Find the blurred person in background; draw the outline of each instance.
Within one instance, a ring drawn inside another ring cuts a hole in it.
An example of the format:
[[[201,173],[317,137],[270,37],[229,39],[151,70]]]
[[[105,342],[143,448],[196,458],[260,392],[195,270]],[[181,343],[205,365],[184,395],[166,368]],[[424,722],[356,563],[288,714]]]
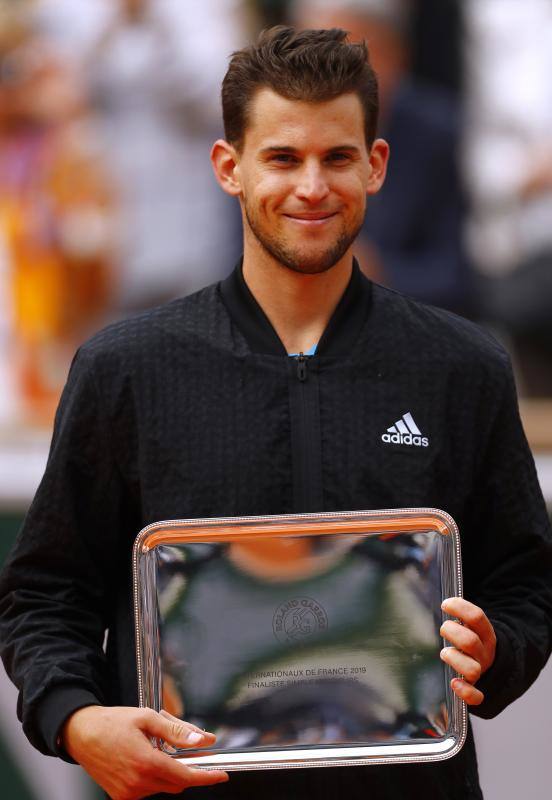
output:
[[[293,6],[294,0],[251,0],[256,10],[261,29],[279,24],[288,24],[291,20],[291,15],[290,10]]]
[[[122,220],[119,241],[118,307],[123,311],[139,309],[190,292],[218,278],[240,251],[238,213],[233,203],[219,193],[210,168],[208,155],[212,140],[220,133],[219,104],[220,85],[228,54],[244,41],[246,22],[240,0],[209,0],[193,5],[171,0],[41,0],[40,19],[50,38],[72,58],[90,89],[111,172],[120,197]]]
[[[410,3],[399,0],[298,0],[295,5],[297,27],[341,27],[348,31],[351,41],[367,40],[380,89],[380,133],[389,143],[392,155],[386,181],[379,194],[369,199],[368,210],[357,248],[362,270],[374,280],[419,299],[461,313],[468,313],[470,306],[470,274],[462,243],[463,201],[457,161],[457,154],[460,125],[459,111],[453,94],[445,89],[425,83],[409,74],[409,49]]]
[[[532,396],[552,395],[552,82],[552,2],[548,0],[500,0],[466,0],[464,8],[467,37],[465,46],[467,123],[465,130],[465,167],[470,195],[469,243],[478,274],[478,310],[482,319],[492,325],[512,349],[522,393]]]
[[[37,32],[32,18],[32,2],[0,2],[0,233],[3,245],[4,285],[9,289],[12,326],[12,338],[9,356],[15,368],[19,415],[26,419],[50,421],[66,376],[69,359],[76,345],[102,320],[109,297],[113,239],[111,225],[113,206],[111,189],[94,140],[84,120],[86,105],[84,92],[65,61]]]
[[[410,57],[409,61],[412,74],[424,82],[446,88],[456,96],[460,96],[463,88],[462,48],[463,40],[463,17],[462,10],[464,0],[407,0],[411,19],[409,39]]]

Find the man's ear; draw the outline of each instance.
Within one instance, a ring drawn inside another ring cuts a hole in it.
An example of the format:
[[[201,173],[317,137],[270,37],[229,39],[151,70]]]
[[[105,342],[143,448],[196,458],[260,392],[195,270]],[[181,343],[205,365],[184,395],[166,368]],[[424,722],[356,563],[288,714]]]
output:
[[[239,178],[239,158],[235,147],[223,139],[219,139],[214,144],[211,151],[211,160],[216,179],[223,190],[228,194],[235,197],[239,196],[242,190]]]
[[[383,185],[385,179],[390,150],[388,143],[384,139],[378,138],[373,143],[370,152],[369,160],[370,166],[370,171],[366,190],[368,195],[372,195],[377,193]]]

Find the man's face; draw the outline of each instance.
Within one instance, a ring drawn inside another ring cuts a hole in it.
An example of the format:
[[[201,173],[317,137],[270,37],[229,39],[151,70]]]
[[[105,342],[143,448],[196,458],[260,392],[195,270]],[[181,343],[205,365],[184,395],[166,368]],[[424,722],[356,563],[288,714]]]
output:
[[[328,270],[346,254],[356,237],[363,222],[367,194],[373,169],[365,139],[362,107],[357,95],[348,93],[329,101],[314,103],[287,99],[266,88],[259,91],[253,99],[242,151],[239,155],[235,172],[241,189],[239,196],[244,217],[245,236],[253,246],[259,246],[287,268],[306,274],[316,274]]]

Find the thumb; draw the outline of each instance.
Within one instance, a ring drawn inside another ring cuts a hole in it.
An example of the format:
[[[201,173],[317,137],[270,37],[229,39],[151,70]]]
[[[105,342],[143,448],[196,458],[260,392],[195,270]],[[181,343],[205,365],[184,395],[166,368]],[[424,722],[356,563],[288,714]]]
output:
[[[150,713],[145,721],[144,729],[148,734],[162,739],[174,746],[178,748],[195,747],[207,746],[213,744],[216,738],[214,734],[204,731],[196,726],[186,722],[174,716],[163,710],[158,713],[154,711]]]

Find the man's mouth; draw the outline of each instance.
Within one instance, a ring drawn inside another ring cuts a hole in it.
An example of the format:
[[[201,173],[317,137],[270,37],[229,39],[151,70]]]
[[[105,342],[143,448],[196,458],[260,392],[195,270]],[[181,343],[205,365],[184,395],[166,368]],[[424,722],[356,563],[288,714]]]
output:
[[[283,215],[294,221],[305,224],[322,224],[335,216],[337,212],[321,211],[316,212],[309,212],[287,213]]]

